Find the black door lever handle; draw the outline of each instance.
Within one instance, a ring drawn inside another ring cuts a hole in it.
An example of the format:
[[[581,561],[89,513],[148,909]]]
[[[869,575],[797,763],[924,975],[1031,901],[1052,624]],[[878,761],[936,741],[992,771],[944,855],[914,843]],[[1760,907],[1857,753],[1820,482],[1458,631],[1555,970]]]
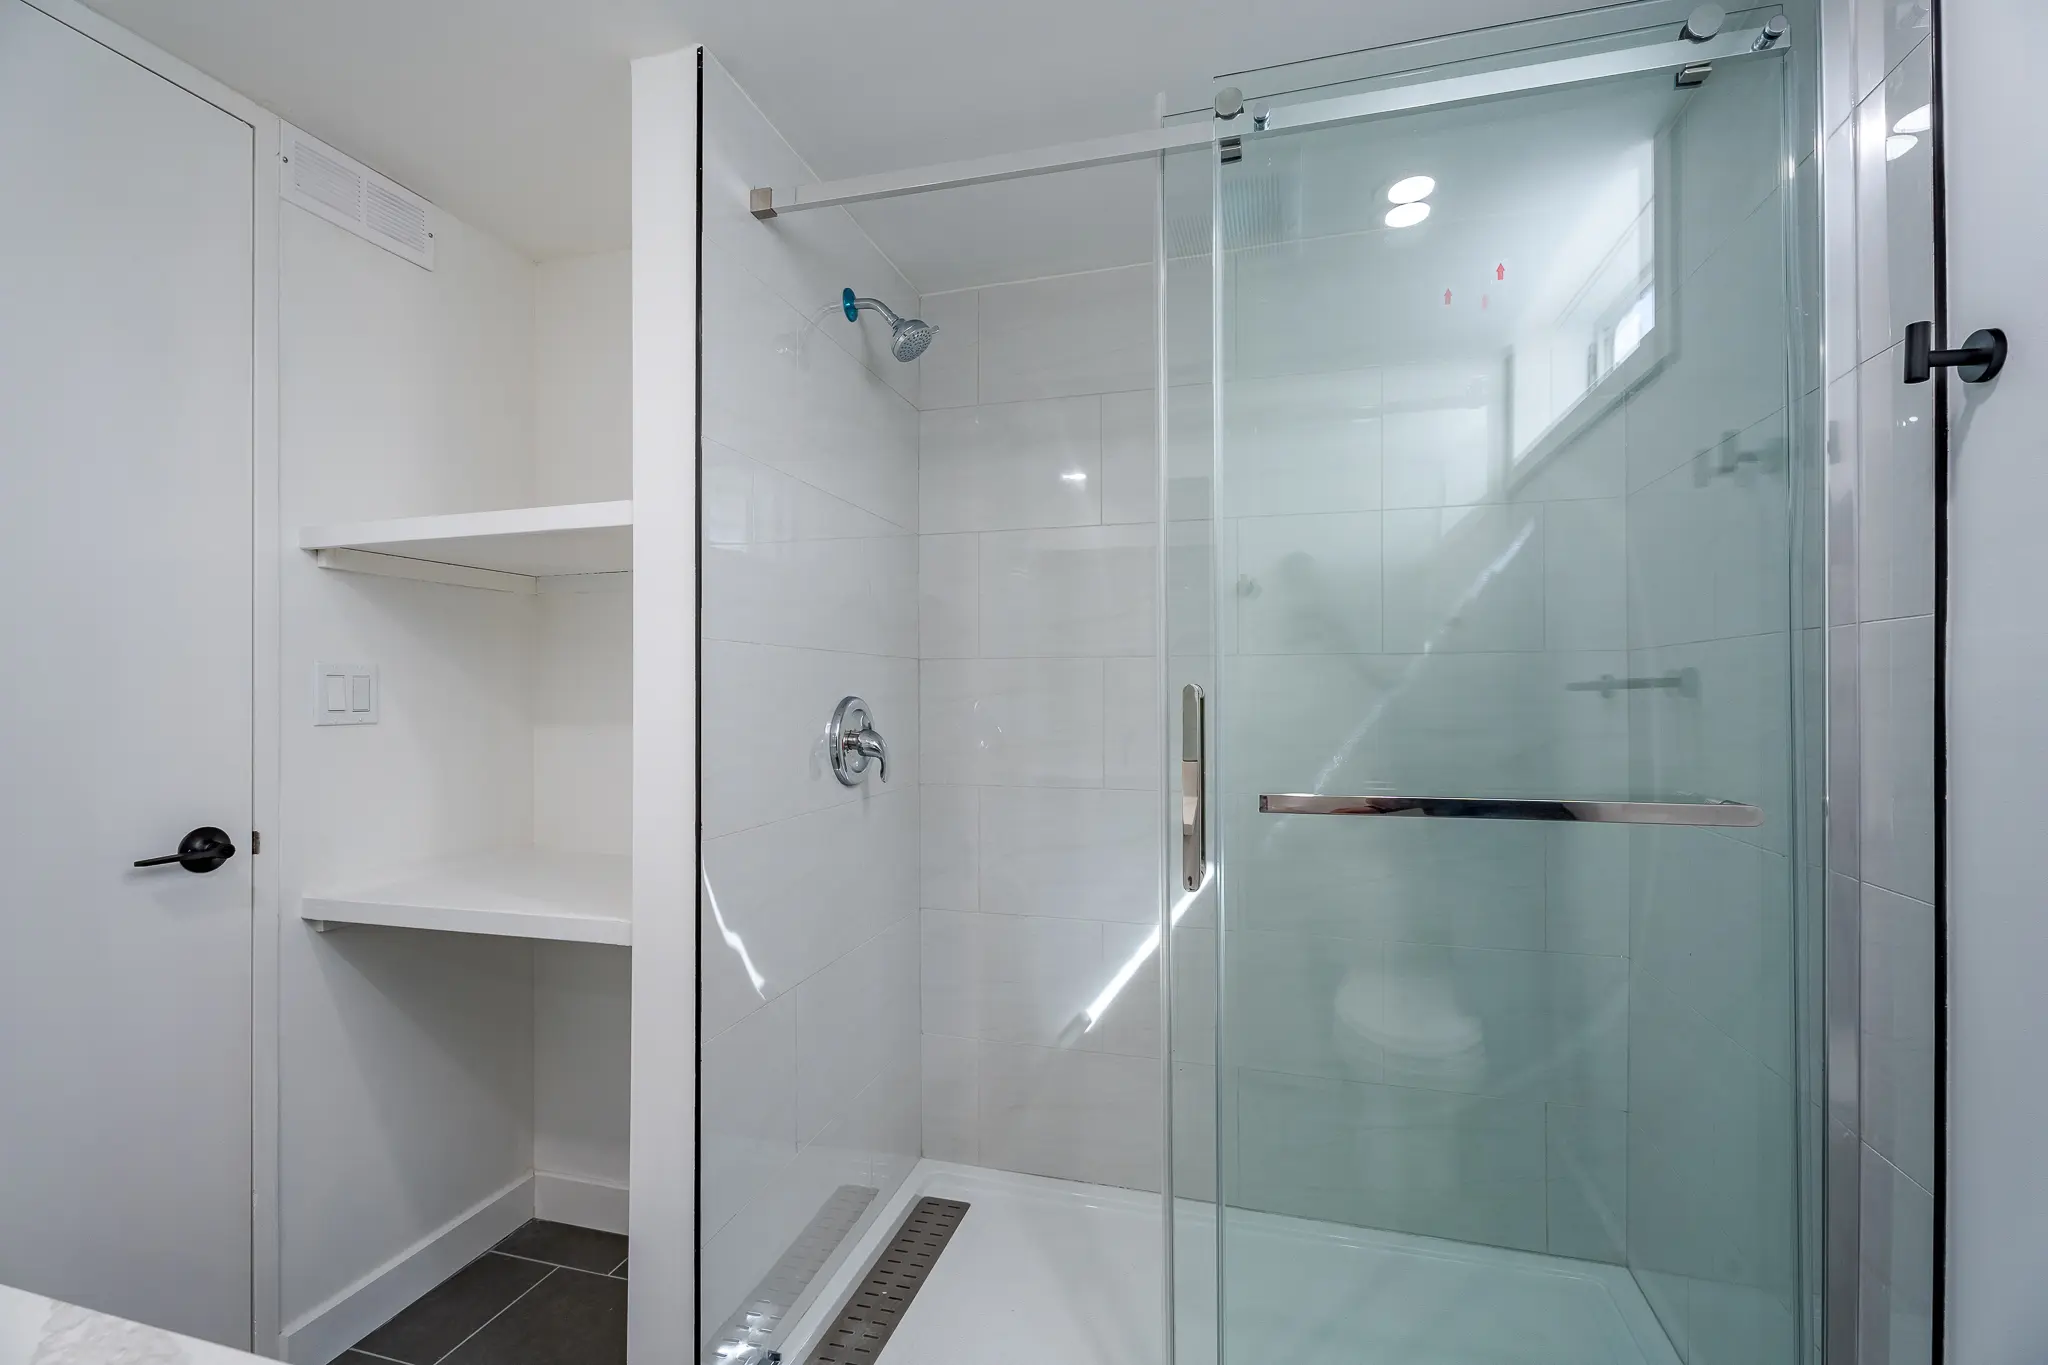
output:
[[[133,866],[139,868],[151,867],[177,863],[189,872],[200,873],[211,872],[226,863],[237,851],[228,834],[217,827],[200,827],[189,832],[181,841],[177,853],[135,861]]]
[[[1965,383],[1984,383],[1997,376],[2007,358],[2007,339],[2002,330],[1994,328],[1974,331],[1961,349],[1936,350],[1932,348],[1933,324],[1927,321],[1909,324],[1906,331],[1904,354],[1904,383],[1911,384],[1928,382],[1932,369],[1954,367]]]

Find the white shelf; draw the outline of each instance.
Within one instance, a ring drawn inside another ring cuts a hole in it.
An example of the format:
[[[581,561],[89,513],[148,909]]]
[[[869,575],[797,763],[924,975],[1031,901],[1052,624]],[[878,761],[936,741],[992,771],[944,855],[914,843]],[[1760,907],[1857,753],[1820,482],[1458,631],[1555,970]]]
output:
[[[358,889],[302,897],[300,917],[319,926],[364,925],[628,946],[631,942],[630,859],[624,856],[514,849],[439,861]]]
[[[631,569],[633,508],[630,500],[407,518],[302,528],[300,548],[314,552],[323,567],[515,592],[532,592],[537,579],[574,575],[622,573]]]

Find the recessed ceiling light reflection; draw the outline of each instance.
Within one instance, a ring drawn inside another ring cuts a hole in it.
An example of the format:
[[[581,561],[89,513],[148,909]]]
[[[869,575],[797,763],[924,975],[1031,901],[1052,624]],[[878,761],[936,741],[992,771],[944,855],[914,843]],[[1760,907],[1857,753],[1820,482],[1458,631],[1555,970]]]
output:
[[[1931,105],[1923,105],[1908,112],[1898,119],[1894,126],[1893,132],[1900,134],[1921,134],[1931,131],[1932,123]]]
[[[1385,223],[1391,228],[1404,228],[1418,224],[1428,217],[1431,211],[1429,203],[1417,201],[1399,204],[1388,212],[1385,217]]]
[[[1919,139],[1914,136],[1903,134],[1894,134],[1887,137],[1885,144],[1885,156],[1887,161],[1894,161],[1907,154],[1917,146]]]
[[[1427,198],[1435,189],[1436,183],[1432,177],[1425,175],[1417,175],[1401,179],[1391,186],[1387,192],[1389,202],[1398,205],[1407,204]]]

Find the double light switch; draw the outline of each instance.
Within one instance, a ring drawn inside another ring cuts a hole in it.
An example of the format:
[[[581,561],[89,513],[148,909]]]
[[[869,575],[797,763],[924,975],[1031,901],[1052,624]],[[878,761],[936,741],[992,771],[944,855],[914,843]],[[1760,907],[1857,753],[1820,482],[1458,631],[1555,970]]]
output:
[[[380,695],[377,666],[371,664],[317,664],[315,672],[315,725],[347,725],[374,724],[378,720]]]

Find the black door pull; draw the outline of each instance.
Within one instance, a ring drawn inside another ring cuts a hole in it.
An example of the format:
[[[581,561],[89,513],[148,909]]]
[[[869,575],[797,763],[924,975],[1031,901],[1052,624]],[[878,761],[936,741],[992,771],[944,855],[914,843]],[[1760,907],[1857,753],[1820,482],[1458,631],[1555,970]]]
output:
[[[1904,383],[1911,384],[1928,382],[1933,368],[1957,368],[1960,379],[1973,384],[1986,382],[1999,375],[2007,356],[2007,340],[2003,330],[1992,328],[1973,332],[1961,349],[1936,350],[1932,349],[1933,323],[1924,321],[1909,324],[1906,331],[1904,354]]]
[[[217,827],[200,827],[189,832],[181,841],[177,853],[135,861],[133,866],[139,868],[177,863],[189,872],[200,873],[211,872],[226,863],[237,851],[228,834]]]

